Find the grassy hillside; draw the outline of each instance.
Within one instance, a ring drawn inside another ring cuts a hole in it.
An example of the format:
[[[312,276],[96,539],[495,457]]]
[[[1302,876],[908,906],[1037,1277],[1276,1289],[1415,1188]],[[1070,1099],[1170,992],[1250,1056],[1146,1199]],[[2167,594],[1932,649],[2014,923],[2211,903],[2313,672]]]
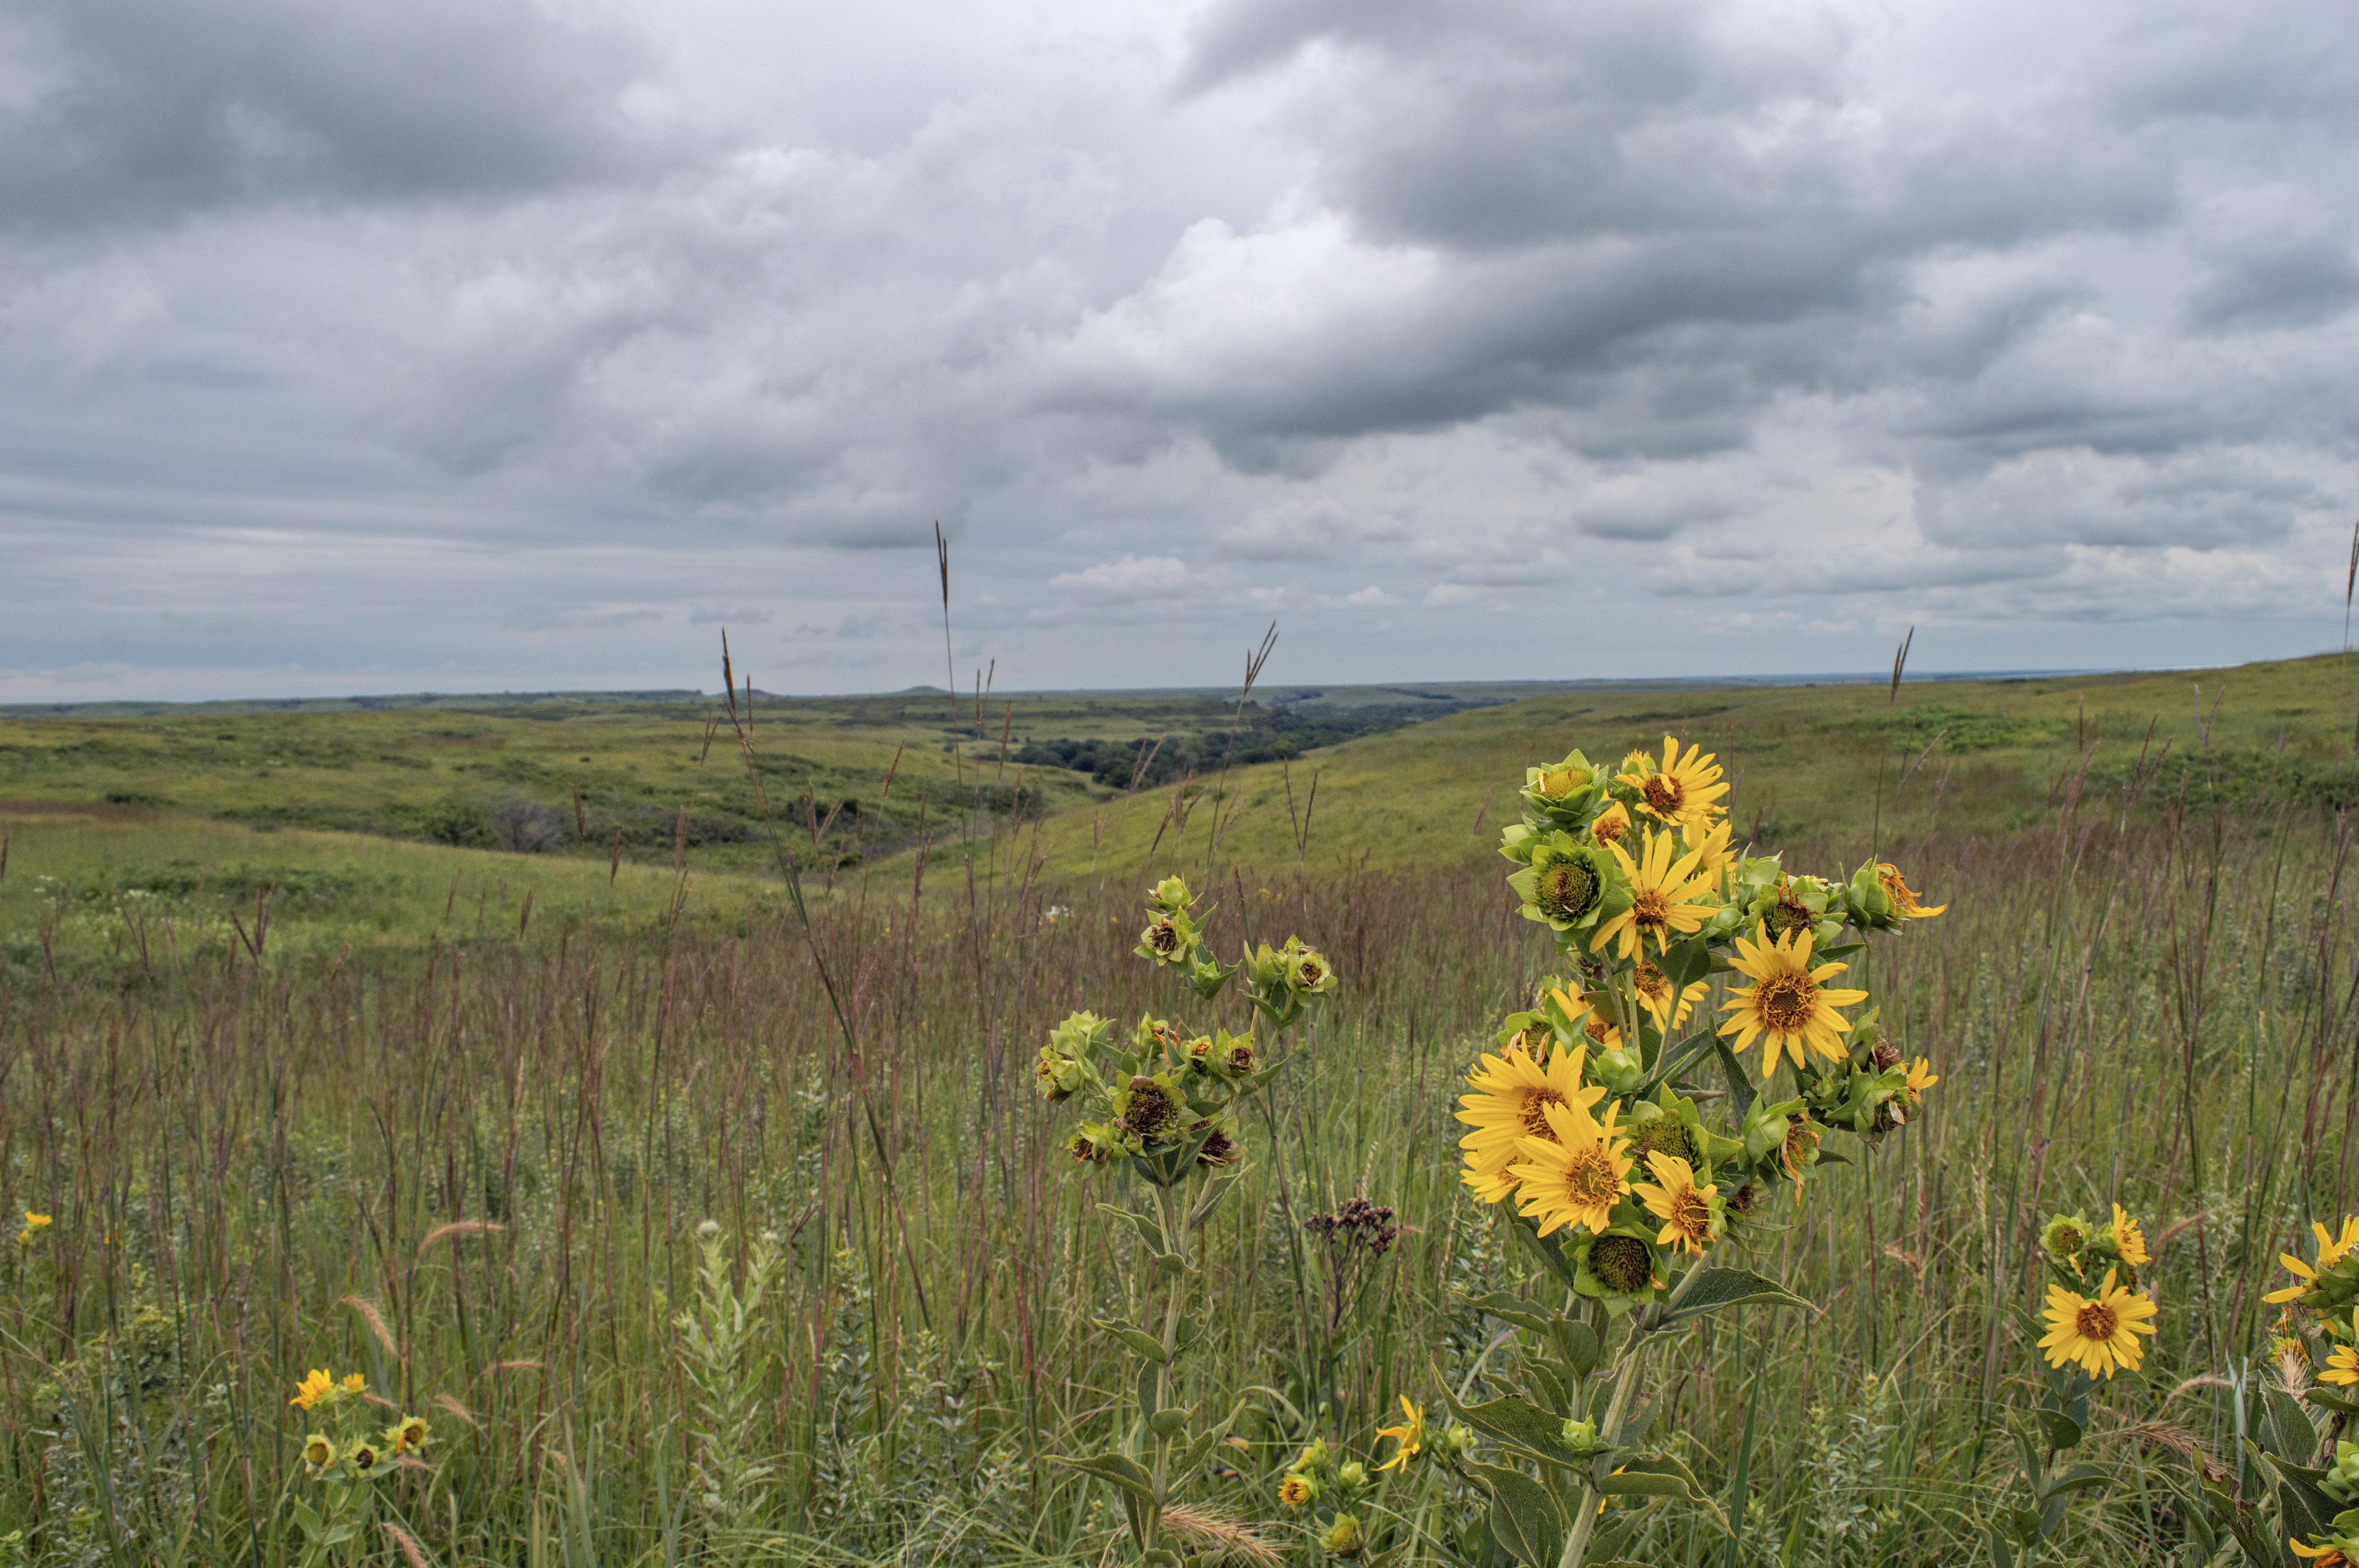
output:
[[[1299,856],[1310,869],[1414,867],[1487,854],[1516,811],[1515,789],[1526,765],[1556,760],[1576,745],[1598,761],[1660,743],[1667,731],[1718,752],[1727,768],[1737,831],[1767,845],[1865,837],[1858,825],[1878,821],[1887,839],[1948,827],[1962,832],[2007,832],[2040,821],[2076,777],[2084,795],[2149,807],[2168,799],[2351,801],[2359,792],[2348,732],[2358,686],[2346,690],[2342,661],[2332,655],[2204,672],[1905,684],[1895,698],[1885,686],[1840,685],[1768,689],[1601,691],[1553,695],[1466,713],[1324,750],[1288,767],[1252,767],[1070,811],[1041,824],[1036,844],[1050,875],[1123,875],[1187,866],[1201,871],[1218,814],[1221,860],[1268,871],[1295,865]]]

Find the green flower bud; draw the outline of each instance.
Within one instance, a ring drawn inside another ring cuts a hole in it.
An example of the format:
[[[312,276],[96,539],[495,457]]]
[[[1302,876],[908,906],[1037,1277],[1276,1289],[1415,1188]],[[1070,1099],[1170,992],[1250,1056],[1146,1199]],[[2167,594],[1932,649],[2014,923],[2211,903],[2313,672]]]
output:
[[[1356,1490],[1366,1483],[1366,1473],[1364,1465],[1357,1460],[1347,1460],[1336,1467],[1337,1484],[1346,1490]]]
[[[1580,1421],[1565,1420],[1558,1441],[1566,1451],[1579,1460],[1587,1460],[1607,1452],[1611,1445],[1600,1437],[1596,1424],[1593,1421],[1584,1419]]]
[[[1321,1539],[1321,1547],[1330,1555],[1346,1559],[1356,1558],[1363,1551],[1364,1543],[1360,1525],[1354,1516],[1339,1514]]]

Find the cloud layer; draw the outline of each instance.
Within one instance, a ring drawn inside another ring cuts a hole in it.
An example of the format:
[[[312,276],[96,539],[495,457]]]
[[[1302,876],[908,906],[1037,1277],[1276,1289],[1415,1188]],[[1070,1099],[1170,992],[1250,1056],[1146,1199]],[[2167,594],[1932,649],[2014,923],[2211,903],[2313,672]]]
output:
[[[2331,4],[2050,6],[1625,0],[1443,8],[1393,0],[1233,0],[1158,7],[890,4],[865,17],[736,0],[635,6],[506,0],[0,0],[0,697],[698,680],[723,619],[781,688],[842,689],[939,678],[931,527],[952,534],[961,647],[1036,686],[1225,679],[1246,623],[1278,617],[1299,679],[1860,668],[1915,622],[1919,661],[1957,667],[2196,662],[2331,645],[2359,472],[2354,59]]]

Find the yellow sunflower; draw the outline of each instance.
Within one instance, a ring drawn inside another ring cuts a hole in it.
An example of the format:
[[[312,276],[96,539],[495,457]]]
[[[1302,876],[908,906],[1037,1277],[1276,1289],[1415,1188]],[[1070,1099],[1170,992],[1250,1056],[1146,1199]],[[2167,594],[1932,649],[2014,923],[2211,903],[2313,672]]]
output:
[[[1924,1091],[1940,1081],[1940,1076],[1930,1071],[1929,1058],[1920,1056],[1908,1070],[1906,1078],[1907,1087],[1920,1096]]]
[[[2297,1556],[2316,1561],[2317,1568],[2354,1568],[2354,1559],[2343,1550],[2343,1546],[2350,1543],[2333,1540],[2323,1545],[2310,1545],[2296,1538],[2288,1538],[2288,1546]]]
[[[321,1400],[333,1393],[333,1380],[331,1373],[324,1369],[315,1369],[309,1372],[299,1385],[289,1405],[310,1411]]]
[[[1721,1023],[1718,1033],[1739,1035],[1734,1051],[1746,1050],[1757,1036],[1766,1035],[1764,1076],[1776,1073],[1782,1053],[1790,1053],[1799,1065],[1806,1061],[1805,1046],[1832,1060],[1844,1060],[1848,1054],[1839,1036],[1851,1027],[1836,1010],[1865,1000],[1865,990],[1828,988],[1823,982],[1848,968],[1840,962],[1810,967],[1813,935],[1806,927],[1758,944],[1738,935],[1733,968],[1756,983],[1722,1006],[1737,1015]]]
[[[1630,908],[1600,925],[1590,945],[1594,953],[1618,935],[1617,958],[1627,960],[1641,953],[1641,937],[1650,937],[1658,952],[1677,936],[1693,935],[1714,912],[1714,905],[1694,900],[1712,895],[1713,879],[1698,873],[1699,857],[1693,853],[1680,857],[1673,835],[1646,833],[1641,856],[1635,861],[1618,842],[1606,846],[1621,866],[1631,885],[1633,900]]]
[[[1589,830],[1593,841],[1602,846],[1621,841],[1626,838],[1632,825],[1629,813],[1619,802],[1610,804],[1592,824]]]
[[[2340,1346],[2331,1352],[2326,1368],[2319,1374],[2321,1381],[2346,1386],[2359,1382],[2359,1346]],[[2354,1308],[2353,1319],[2354,1336],[2359,1336],[2359,1308]]]
[[[1710,1241],[1717,1238],[1723,1222],[1716,1185],[1698,1185],[1692,1167],[1684,1160],[1657,1152],[1648,1154],[1648,1166],[1656,1184],[1636,1185],[1633,1190],[1651,1213],[1665,1222],[1656,1239],[1658,1245],[1677,1245],[1692,1254],[1701,1255]]]
[[[2155,1335],[2156,1304],[2143,1295],[2117,1287],[2115,1272],[2108,1270],[2094,1297],[2084,1297],[2060,1285],[2050,1284],[2045,1317],[2049,1331],[2038,1343],[2051,1367],[2077,1364],[2090,1376],[2111,1379],[2118,1369],[2136,1370],[2144,1353],[2136,1335]]]
[[[1621,1049],[1622,1036],[1609,1009],[1601,1008],[1585,994],[1576,994],[1559,988],[1549,994],[1563,1011],[1570,1026],[1581,1033],[1599,1053]]]
[[[1640,1003],[1653,1019],[1658,1030],[1667,1033],[1685,1023],[1695,1002],[1708,991],[1708,984],[1698,982],[1676,989],[1662,969],[1651,962],[1641,959],[1635,968],[1632,983]]]
[[[1543,1237],[1569,1225],[1602,1232],[1609,1222],[1611,1211],[1626,1188],[1625,1180],[1633,1163],[1624,1152],[1628,1141],[1615,1130],[1619,1102],[1609,1105],[1603,1123],[1593,1118],[1585,1106],[1549,1105],[1544,1108],[1551,1136],[1548,1139],[1526,1138],[1519,1144],[1522,1161],[1508,1173],[1521,1186],[1521,1214],[1541,1220],[1538,1233]]]
[[[1404,1414],[1404,1424],[1376,1429],[1377,1439],[1394,1438],[1399,1446],[1393,1458],[1377,1467],[1377,1473],[1406,1466],[1408,1460],[1420,1453],[1425,1434],[1425,1424],[1421,1411],[1404,1395],[1398,1399]]]
[[[1879,862],[1875,869],[1879,881],[1892,900],[1895,914],[1904,918],[1919,919],[1935,917],[1944,913],[1948,905],[1927,907],[1922,905],[1918,895],[1908,884],[1901,871],[1894,864]]]
[[[2319,1275],[2341,1260],[2359,1241],[2359,1216],[2343,1218],[2339,1235],[2331,1235],[2323,1226],[2313,1221],[2312,1228],[2319,1244],[2315,1268],[2287,1252],[2280,1255],[2280,1263],[2304,1281],[2265,1295],[2264,1300],[2274,1304],[2290,1302],[2314,1287]]]
[[[1518,1148],[1520,1140],[1554,1136],[1544,1112],[1549,1106],[1573,1106],[1585,1110],[1607,1093],[1603,1087],[1582,1085],[1585,1047],[1555,1050],[1544,1065],[1524,1051],[1511,1049],[1499,1055],[1483,1054],[1480,1066],[1467,1078],[1473,1092],[1463,1096],[1455,1118],[1474,1130],[1460,1141],[1464,1155],[1463,1180],[1480,1200],[1493,1204],[1508,1196],[1517,1184],[1508,1168],[1524,1158]]]
[[[2118,1203],[2112,1205],[2112,1220],[2108,1228],[2110,1237],[2121,1261],[2133,1267],[2142,1266],[2150,1261],[2141,1229]]]
[[[1640,796],[1640,809],[1659,821],[1686,827],[1698,836],[1707,828],[1713,816],[1725,813],[1719,802],[1730,787],[1721,781],[1723,772],[1712,756],[1691,745],[1682,752],[1679,741],[1667,734],[1660,765],[1643,753],[1634,754],[1635,766],[1617,776],[1617,782],[1635,789]]]

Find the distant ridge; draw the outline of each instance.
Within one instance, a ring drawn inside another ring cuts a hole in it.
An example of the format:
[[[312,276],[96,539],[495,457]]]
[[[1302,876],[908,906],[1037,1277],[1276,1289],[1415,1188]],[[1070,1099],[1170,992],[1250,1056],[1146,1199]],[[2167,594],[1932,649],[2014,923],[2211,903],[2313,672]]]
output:
[[[651,688],[636,690],[422,693],[321,697],[222,699],[187,702],[120,700],[71,703],[0,704],[0,717],[21,719],[122,719],[206,714],[324,713],[405,710],[492,710],[571,705],[669,705],[716,699],[699,688]],[[1889,671],[1720,676],[1352,684],[1261,685],[1254,699],[1265,707],[1319,704],[1354,707],[1428,700],[1462,706],[1485,706],[1567,691],[1697,690],[1878,684],[1890,680]],[[1136,688],[999,688],[995,697],[1235,699],[1232,686]],[[2095,669],[1908,672],[1903,684],[2071,678],[2143,672]],[[948,698],[945,689],[922,683],[892,692],[788,695],[756,690],[756,701],[774,702]]]

